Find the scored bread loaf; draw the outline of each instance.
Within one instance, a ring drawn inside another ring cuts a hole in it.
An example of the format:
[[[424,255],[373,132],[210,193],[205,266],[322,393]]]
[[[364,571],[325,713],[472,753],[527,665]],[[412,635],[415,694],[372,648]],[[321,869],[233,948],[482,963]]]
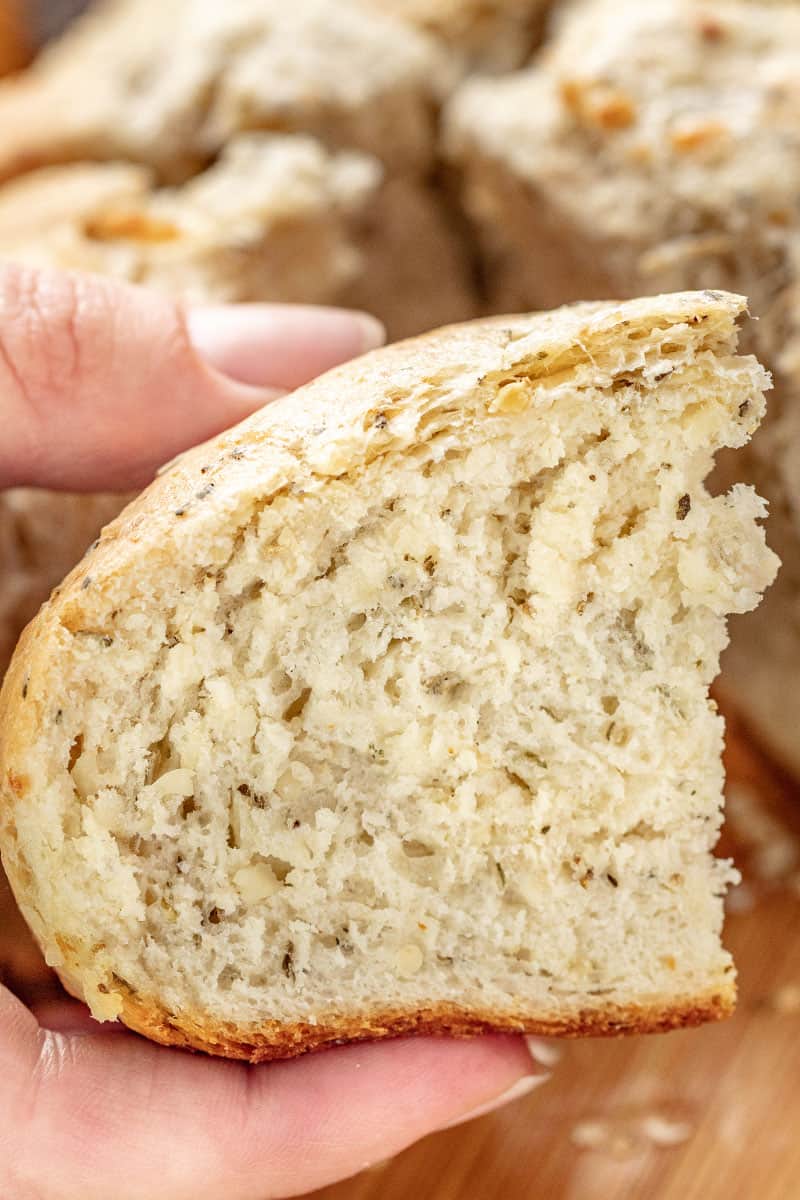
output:
[[[766,375],[754,359],[734,353],[742,298],[708,291],[476,322],[389,347],[335,370],[174,463],[105,533],[24,634],[0,695],[0,844],[8,875],[24,914],[62,981],[102,1019],[117,1019],[158,1041],[258,1061],[345,1040],[415,1031],[473,1033],[488,1029],[575,1034],[657,1030],[725,1016],[735,999],[734,966],[719,937],[730,864],[712,857],[721,817],[721,720],[707,694],[726,640],[726,614],[752,608],[777,569],[758,523],[765,506],[746,486],[712,498],[702,484],[720,446],[743,446],[763,415]]]

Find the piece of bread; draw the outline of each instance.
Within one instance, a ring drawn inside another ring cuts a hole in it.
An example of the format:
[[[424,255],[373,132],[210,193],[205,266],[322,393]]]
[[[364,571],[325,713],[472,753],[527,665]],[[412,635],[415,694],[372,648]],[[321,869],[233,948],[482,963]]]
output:
[[[756,523],[764,506],[745,486],[713,499],[702,486],[719,446],[741,446],[761,419],[767,377],[754,359],[734,355],[740,297],[703,292],[457,326],[382,350],[334,371],[175,462],[110,528],[24,634],[0,696],[0,840],[5,867],[24,914],[63,982],[102,1019],[118,1018],[155,1040],[258,1061],[345,1040],[417,1031],[472,1033],[487,1029],[576,1034],[658,1030],[724,1016],[734,1004],[734,966],[718,940],[730,866],[711,855],[720,822],[722,723],[707,693],[726,639],[725,614],[754,607],[777,563]]]
[[[793,323],[800,256],[800,156],[795,137],[800,115],[800,5],[726,0],[582,0],[531,69],[503,79],[467,81],[451,103],[446,116],[445,148],[462,172],[464,203],[481,233],[492,306],[542,307],[578,298],[635,295],[695,287],[727,288],[747,294],[757,322],[751,330],[758,352],[773,367],[800,337]]]
[[[122,158],[154,165],[165,179],[182,180],[210,161],[235,134],[248,129],[312,133],[332,147],[354,147],[373,153],[394,170],[420,172],[428,168],[434,148],[434,112],[458,74],[446,53],[432,40],[407,25],[352,0],[294,0],[226,0],[106,0],[80,21],[20,79],[0,85],[0,178],[35,166],[90,158]]]
[[[367,4],[399,18],[436,37],[463,58],[470,68],[500,72],[511,70],[524,64],[537,44],[551,0],[364,0]]]

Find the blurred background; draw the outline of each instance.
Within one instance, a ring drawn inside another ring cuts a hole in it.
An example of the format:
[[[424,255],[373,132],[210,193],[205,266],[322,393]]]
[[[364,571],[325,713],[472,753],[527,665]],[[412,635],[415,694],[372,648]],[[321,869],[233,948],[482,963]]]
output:
[[[81,0],[0,1],[0,257],[113,273],[194,301],[269,299],[357,304],[378,313],[394,337],[487,312],[551,306],[576,299],[720,286],[747,293],[758,318],[745,337],[776,375],[772,415],[750,452],[719,466],[718,487],[743,474],[771,500],[771,539],[787,565],[762,614],[736,622],[717,697],[728,718],[728,817],[720,852],[736,856],[744,881],[729,894],[726,940],[739,965],[741,1000],[736,1017],[714,1028],[623,1041],[552,1044],[553,1080],[513,1108],[433,1138],[354,1180],[317,1194],[330,1200],[612,1200],[800,1200],[800,807],[798,803],[800,627],[800,399],[797,394],[800,245],[800,6],[787,0],[430,0],[239,0],[110,0],[73,25]],[[25,621],[124,501],[120,496],[66,497],[18,490],[0,495],[0,675]],[[47,1003],[59,990],[28,936],[0,875],[0,978],[32,1005]],[[26,70],[45,40],[68,33]]]
[[[87,0],[9,0],[0,7],[3,13],[0,42],[2,46],[2,57],[0,63],[4,71],[12,70],[25,64],[38,46],[61,33],[72,19],[85,9]]]

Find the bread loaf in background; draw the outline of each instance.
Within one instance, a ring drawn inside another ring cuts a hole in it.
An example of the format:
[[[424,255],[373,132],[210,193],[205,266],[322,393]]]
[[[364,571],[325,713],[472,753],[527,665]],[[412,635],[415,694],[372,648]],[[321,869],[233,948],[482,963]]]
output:
[[[103,1019],[118,1018],[156,1040],[259,1061],[338,1041],[421,1030],[472,1033],[486,1029],[581,1034],[663,1029],[725,1015],[734,1002],[733,963],[718,941],[730,865],[711,855],[721,818],[721,721],[707,693],[726,639],[725,614],[753,608],[777,565],[757,524],[764,505],[743,485],[714,499],[703,485],[719,446],[742,446],[761,418],[767,377],[754,359],[734,354],[740,298],[709,291],[468,324],[387,348],[332,372],[178,461],[111,526],[25,633],[0,698],[0,841],[8,874],[24,913],[60,978]]]
[[[193,242],[192,256],[204,239],[218,264],[224,250],[230,268],[216,299],[338,300],[328,283],[334,256],[320,262],[309,240],[305,278],[299,254],[294,252],[291,279],[274,238],[254,264],[249,261],[262,239],[266,209],[284,208],[284,240],[296,216],[299,236],[309,234],[302,194],[298,212],[291,211],[303,174],[300,151],[243,149],[242,131],[311,135],[321,143],[309,185],[338,215],[345,171],[331,155],[338,149],[367,151],[377,180],[372,203],[357,203],[364,224],[364,258],[342,300],[366,307],[385,321],[393,338],[473,316],[478,310],[469,248],[459,237],[452,206],[434,185],[438,108],[463,69],[440,44],[406,24],[355,0],[330,5],[323,0],[241,0],[228,4],[180,0],[109,0],[94,7],[40,57],[33,69],[0,88],[0,179],[48,164],[98,161],[146,165],[154,172],[153,183],[184,183],[189,191],[149,198],[145,208],[190,210],[211,207],[213,228]],[[101,250],[82,237],[61,253],[77,267],[130,273],[143,257],[136,246],[127,254],[123,237]],[[155,269],[141,272],[145,281],[164,286],[186,240],[154,250]],[[250,218],[239,255],[225,241],[222,214]],[[55,249],[52,238],[39,238],[44,256]],[[191,295],[180,277],[172,285],[182,295]]]
[[[758,320],[750,332],[772,365],[793,347],[795,311],[788,303],[796,288],[800,208],[796,202],[800,157],[794,138],[800,104],[795,83],[800,62],[800,6],[721,0],[697,4],[681,0],[582,0],[532,67],[499,80],[468,80],[450,103],[445,119],[445,149],[462,171],[464,202],[483,241],[491,304],[505,311],[539,307],[558,300],[647,293],[681,287],[733,287],[746,294]]]
[[[196,303],[265,300],[337,303],[344,291],[368,267],[358,245],[361,224],[380,187],[383,174],[378,161],[355,153],[330,154],[313,138],[262,134],[234,138],[215,165],[180,187],[156,189],[147,168],[121,163],[76,164],[42,169],[0,187],[0,258],[33,264],[91,271],[150,286]]]
[[[436,109],[458,75],[456,64],[440,45],[409,26],[353,0],[298,0],[290,5],[278,0],[108,0],[95,6],[42,55],[26,77],[0,87],[0,176],[48,163],[86,158],[121,158],[153,165],[168,180],[185,178],[210,161],[236,133],[253,129],[312,133],[332,147],[357,148],[376,155],[395,171],[418,173],[433,161]]]
[[[20,0],[0,0],[0,75],[19,70],[29,61],[32,49],[32,39],[23,14],[23,6]]]
[[[722,464],[722,474],[747,475],[770,502],[776,543],[787,566],[760,613],[733,623],[733,646],[723,663],[722,690],[781,761],[800,775],[800,708],[795,681],[800,663],[800,591],[792,563],[800,559],[800,478],[795,466],[800,452],[800,144],[796,138],[800,111],[800,6],[794,3],[733,0],[649,0],[582,0],[569,6],[545,53],[531,68],[497,81],[467,80],[445,115],[445,145],[461,176],[462,197],[481,242],[490,309],[538,307],[576,298],[639,294],[686,287],[726,287],[747,293],[754,317],[747,340],[775,374],[777,387],[769,414],[774,427],[759,434],[744,463]]]

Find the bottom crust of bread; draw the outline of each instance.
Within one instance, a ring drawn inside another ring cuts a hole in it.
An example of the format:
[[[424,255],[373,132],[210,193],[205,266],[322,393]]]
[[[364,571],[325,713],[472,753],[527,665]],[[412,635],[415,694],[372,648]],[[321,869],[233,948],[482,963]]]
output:
[[[409,1009],[382,1009],[350,1015],[331,1014],[314,1023],[264,1022],[255,1027],[212,1022],[190,1013],[170,1014],[155,1001],[123,993],[120,1020],[130,1029],[160,1044],[258,1064],[269,1060],[287,1059],[336,1045],[414,1035],[468,1038],[490,1033],[564,1038],[605,1037],[667,1032],[724,1019],[732,1014],[736,1000],[735,984],[727,983],[715,992],[647,1004],[614,1005],[568,1011],[504,1012],[462,1007],[456,1004],[437,1004]],[[68,978],[61,978],[67,990],[79,995]]]

